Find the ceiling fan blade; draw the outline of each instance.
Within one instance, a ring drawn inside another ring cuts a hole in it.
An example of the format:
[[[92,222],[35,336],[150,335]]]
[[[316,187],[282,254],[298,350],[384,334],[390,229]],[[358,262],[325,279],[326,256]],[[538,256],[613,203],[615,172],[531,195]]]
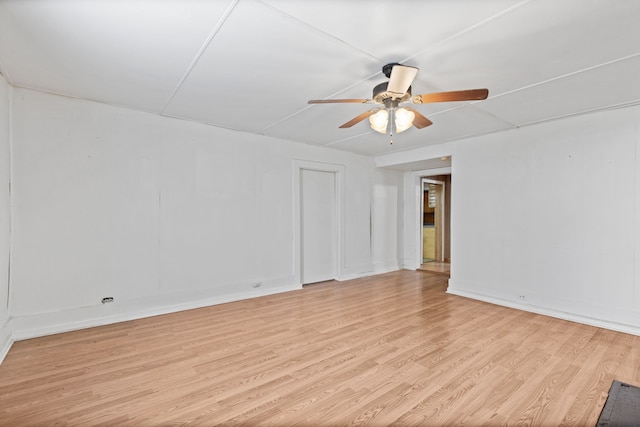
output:
[[[349,121],[338,127],[341,128],[349,128],[363,120],[367,118],[373,114],[377,111],[379,111],[377,109],[373,109],[365,112],[361,114]]]
[[[391,72],[387,88],[387,91],[401,97],[406,93],[416,76],[419,69],[415,67],[400,65],[394,65]]]
[[[413,124],[416,128],[421,129],[425,127],[429,126],[433,124],[429,119],[414,109],[409,107],[402,107],[414,113],[415,117],[414,116]]]
[[[412,102],[415,104],[420,104],[442,102],[464,101],[479,100],[485,100],[488,96],[488,89],[484,88],[482,89],[478,89],[454,91],[433,93],[417,95],[412,98]]]
[[[367,103],[372,101],[373,100],[365,99],[325,99],[323,100],[310,100],[309,99],[308,104],[316,104],[337,103]]]

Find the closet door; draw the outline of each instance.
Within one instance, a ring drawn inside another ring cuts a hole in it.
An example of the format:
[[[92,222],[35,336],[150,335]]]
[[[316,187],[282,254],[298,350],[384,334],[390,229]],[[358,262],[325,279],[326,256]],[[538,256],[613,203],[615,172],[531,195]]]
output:
[[[303,284],[315,283],[335,279],[337,272],[337,231],[336,208],[336,173],[302,169],[300,178],[301,200],[301,226],[302,234],[301,238],[302,258],[301,272]]]

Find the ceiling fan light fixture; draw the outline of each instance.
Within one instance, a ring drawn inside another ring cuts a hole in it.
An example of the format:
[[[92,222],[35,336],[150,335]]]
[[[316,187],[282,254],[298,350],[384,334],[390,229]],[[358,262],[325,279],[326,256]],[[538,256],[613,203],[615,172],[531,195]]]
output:
[[[388,111],[384,109],[380,109],[380,110],[373,114],[369,117],[370,125],[372,129],[380,133],[386,134],[388,122],[389,115]]]
[[[371,99],[329,99],[309,100],[308,104],[347,103],[377,104],[382,106],[362,113],[340,126],[339,128],[349,128],[369,117],[371,128],[377,132],[384,134],[388,133],[391,138],[395,134],[403,132],[413,126],[420,130],[433,124],[430,120],[417,110],[409,107],[402,107],[398,105],[410,101],[414,104],[422,104],[444,102],[477,101],[487,99],[489,91],[485,88],[429,93],[413,96],[411,86],[418,72],[418,68],[397,63],[389,63],[382,67],[383,74],[390,80],[379,84],[374,87]]]
[[[395,124],[396,132],[399,133],[404,131],[410,128],[413,124],[415,117],[414,112],[402,107],[396,109],[394,116],[395,118]]]

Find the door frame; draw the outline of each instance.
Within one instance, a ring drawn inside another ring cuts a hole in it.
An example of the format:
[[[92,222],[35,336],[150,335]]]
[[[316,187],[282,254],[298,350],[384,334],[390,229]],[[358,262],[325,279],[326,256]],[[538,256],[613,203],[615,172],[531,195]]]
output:
[[[415,205],[413,211],[409,214],[414,218],[409,218],[408,224],[410,232],[408,243],[413,240],[413,251],[414,249],[413,259],[408,254],[407,261],[413,264],[408,265],[409,268],[415,270],[419,269],[422,263],[422,212],[423,208],[421,205],[423,195],[422,184],[422,179],[437,175],[452,174],[452,167],[429,169],[412,172],[414,193],[413,200]],[[450,211],[453,212],[453,204]]]
[[[437,208],[439,211],[440,226],[436,233],[440,234],[440,238],[436,237],[436,242],[440,240],[440,253],[444,261],[444,251],[445,245],[444,232],[446,225],[445,226],[446,221],[444,205],[445,201],[444,201],[446,189],[446,182],[432,179],[425,177],[421,177],[421,183],[420,218],[419,217],[420,229],[420,264],[422,264],[424,251],[423,242],[424,244],[423,231],[424,203],[424,184],[434,184],[442,186],[442,191],[440,195],[440,200],[437,201]]]
[[[335,221],[333,233],[336,244],[335,262],[336,270],[336,279],[341,276],[344,264],[343,260],[344,256],[344,224],[345,166],[343,165],[302,160],[294,160],[293,169],[293,189],[294,211],[293,215],[294,223],[294,269],[293,274],[295,283],[302,287],[302,258],[302,208],[301,210],[302,196],[301,175],[304,170],[334,173],[335,207]]]

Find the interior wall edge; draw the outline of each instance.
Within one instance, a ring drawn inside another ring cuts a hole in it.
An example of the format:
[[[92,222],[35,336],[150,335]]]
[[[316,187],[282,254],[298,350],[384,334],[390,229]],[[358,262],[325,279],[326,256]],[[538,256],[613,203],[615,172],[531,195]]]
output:
[[[14,169],[13,158],[14,149],[13,124],[14,86],[10,83],[8,87],[8,99],[9,113],[8,122],[9,130],[8,128],[9,140],[8,153],[9,171],[8,182],[9,186],[8,191],[9,204],[8,217],[8,244],[7,275],[7,295],[6,293],[7,303],[6,307],[7,311],[7,316],[10,311],[11,307],[10,307],[12,283],[11,272],[13,247],[14,241],[13,230],[14,208],[14,195],[13,186],[14,178],[13,173]]]
[[[450,279],[446,293],[472,299],[501,306],[538,314],[564,320],[624,333],[640,336],[640,326],[617,322],[606,319],[586,316],[566,311],[552,309],[539,306],[534,304],[522,303],[518,301],[506,299],[483,293],[474,292],[465,290],[457,286],[455,281]]]
[[[11,186],[12,180],[12,87],[11,82],[0,74],[0,92],[1,96],[0,105],[0,143],[2,151],[2,163],[0,167],[2,174],[0,179],[2,183],[1,188],[2,211],[0,215],[0,239],[2,243],[0,265],[0,349],[0,364],[2,362],[12,346],[13,342],[9,312],[10,275],[12,236],[11,232],[12,204]]]
[[[344,281],[356,279],[397,271],[402,269],[398,262],[391,261],[388,263],[376,263],[372,266],[369,266],[366,271],[354,272],[348,270],[354,270],[354,268],[348,269],[344,269],[336,280],[339,281]]]
[[[385,260],[387,261],[382,261],[374,263],[374,274],[379,274],[391,272],[400,270],[400,266],[398,260]]]
[[[12,346],[14,341],[11,331],[11,321],[9,318],[1,328],[0,326],[0,364],[2,363]]]
[[[399,265],[401,269],[412,270],[417,270],[419,266],[416,266],[413,257],[409,258],[410,257],[405,257],[400,260]]]

